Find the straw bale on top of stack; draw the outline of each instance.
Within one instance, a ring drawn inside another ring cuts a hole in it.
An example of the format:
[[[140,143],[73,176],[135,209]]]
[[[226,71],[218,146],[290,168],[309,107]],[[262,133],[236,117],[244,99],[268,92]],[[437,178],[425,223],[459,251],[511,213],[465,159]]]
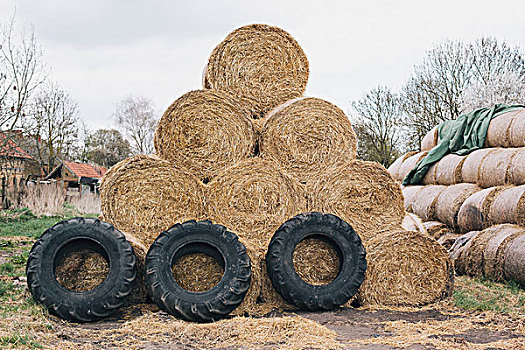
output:
[[[357,141],[349,120],[340,109],[325,101],[314,98],[299,98],[304,91],[308,77],[308,62],[297,42],[287,33],[278,28],[262,25],[251,25],[237,29],[215,48],[210,57],[204,73],[204,87],[213,89],[189,92],[175,101],[163,115],[155,135],[155,148],[161,159],[150,156],[133,157],[118,164],[104,178],[101,192],[104,217],[145,246],[149,246],[156,236],[175,222],[190,218],[209,218],[235,232],[247,247],[252,263],[252,284],[244,302],[234,313],[256,313],[271,306],[288,307],[270,286],[263,259],[268,243],[278,226],[297,214],[309,210],[320,210],[338,215],[352,224],[366,246],[375,239],[372,251],[376,256],[362,294],[362,302],[390,304],[420,304],[430,302],[446,294],[451,282],[448,272],[448,258],[441,248],[422,234],[402,230],[401,224],[405,215],[400,187],[381,165],[355,160]],[[319,263],[319,251],[328,257],[333,251],[315,241],[306,241],[298,251],[302,256],[296,258],[298,273],[314,284],[328,280],[319,270],[310,268]],[[393,232],[401,238],[408,234],[421,241],[428,259],[420,261],[419,256],[407,247],[413,243],[399,238],[396,248],[385,243]],[[182,278],[191,270],[212,270],[201,256],[187,259],[178,276]],[[338,258],[325,260],[329,271],[337,271]],[[402,276],[391,272],[395,264],[404,264]],[[385,255],[383,250],[404,251],[403,258],[391,252]],[[197,290],[204,286],[179,282]],[[255,124],[262,125],[259,141]],[[248,117],[263,118],[263,122],[256,123]],[[261,157],[256,156],[257,141],[260,145]],[[389,283],[400,284],[398,291]],[[385,274],[392,275],[388,280],[381,278]],[[210,282],[218,276],[211,276],[205,282]],[[385,295],[382,302],[377,295]],[[426,286],[422,291],[416,286]]]

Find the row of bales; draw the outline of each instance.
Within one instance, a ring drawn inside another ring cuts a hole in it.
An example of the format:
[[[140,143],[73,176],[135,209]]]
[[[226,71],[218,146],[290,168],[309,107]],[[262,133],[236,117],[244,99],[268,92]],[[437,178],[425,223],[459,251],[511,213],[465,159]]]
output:
[[[225,226],[237,235],[247,248],[252,268],[252,285],[236,314],[263,314],[275,307],[292,309],[274,290],[267,276],[264,258],[272,235],[282,223],[298,214],[309,211],[320,211],[337,215],[351,224],[365,245],[368,264],[366,277],[358,296],[358,303],[388,305],[420,305],[438,300],[450,294],[453,284],[452,265],[446,251],[430,237],[401,227],[405,214],[401,186],[380,164],[356,160],[357,139],[347,116],[336,106],[319,98],[303,97],[310,72],[306,56],[294,38],[282,29],[255,23],[233,31],[213,50],[204,71],[203,89],[189,92],[178,98],[163,114],[155,134],[155,155],[135,156],[120,162],[109,170],[102,181],[101,194],[103,218],[125,234],[142,263],[149,247],[159,234],[177,222],[193,219],[207,219]],[[331,246],[319,240],[304,240],[294,253],[294,265],[298,274],[311,284],[325,284],[337,275],[339,260]],[[178,283],[193,291],[205,291],[220,279],[223,271],[209,257],[196,255],[182,258],[173,269]]]
[[[457,273],[478,276],[482,275],[498,280],[504,279],[517,281],[525,287],[525,109],[520,109],[504,113],[492,119],[488,128],[484,148],[478,149],[467,155],[448,154],[430,168],[421,184],[403,187],[404,203],[405,209],[421,218],[426,231],[449,249]],[[390,174],[400,182],[408,173],[439,141],[436,127],[424,137],[421,146],[422,151],[407,153],[396,160],[389,169]]]

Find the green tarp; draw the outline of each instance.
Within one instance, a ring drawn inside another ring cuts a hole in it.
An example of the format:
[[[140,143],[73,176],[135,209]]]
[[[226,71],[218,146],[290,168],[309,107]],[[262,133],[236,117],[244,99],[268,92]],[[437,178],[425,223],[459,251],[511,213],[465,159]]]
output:
[[[490,108],[480,108],[469,113],[460,115],[457,119],[443,122],[438,126],[439,143],[428,152],[427,156],[420,161],[406,176],[403,180],[403,185],[415,185],[420,183],[425,176],[430,166],[437,162],[449,153],[464,155],[483,147],[487,134],[489,124],[492,119],[501,114],[523,108],[525,108],[525,105],[513,105],[497,104]]]

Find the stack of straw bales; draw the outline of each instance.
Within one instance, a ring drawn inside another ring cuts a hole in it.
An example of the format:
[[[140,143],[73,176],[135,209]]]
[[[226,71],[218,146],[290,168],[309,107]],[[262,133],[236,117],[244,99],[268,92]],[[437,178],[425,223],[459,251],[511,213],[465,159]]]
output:
[[[303,97],[309,73],[306,56],[296,41],[280,28],[257,24],[243,27],[232,32],[213,51],[204,70],[203,89],[187,93],[175,101],[162,116],[155,134],[156,156],[136,156],[118,163],[104,177],[101,187],[103,217],[125,233],[137,251],[143,252],[163,230],[178,222],[191,219],[208,219],[228,227],[246,245],[252,266],[252,284],[244,301],[233,313],[261,314],[270,311],[272,307],[290,308],[274,290],[268,278],[264,259],[271,237],[280,225],[295,215],[308,211],[321,211],[336,214],[351,224],[363,240],[369,257],[369,272],[360,294],[361,302],[387,305],[422,304],[440,299],[451,291],[450,263],[445,250],[425,233],[422,223],[415,224],[414,232],[404,230],[401,225],[405,216],[401,187],[383,167],[375,163],[356,160],[357,140],[349,120],[341,109],[321,99]],[[337,273],[339,260],[330,246],[320,241],[308,240],[301,243],[293,256],[297,273],[313,284],[327,283]],[[194,256],[177,263],[176,281],[192,290],[201,291],[222,276],[222,270],[203,257]],[[200,276],[198,281],[187,281],[188,276]],[[418,242],[418,249],[412,249],[413,242]]]
[[[421,217],[428,234],[450,249],[452,259],[456,262],[456,273],[474,275],[483,275],[499,280],[503,278],[516,280],[522,283],[525,277],[516,272],[520,269],[525,270],[525,248],[518,232],[525,230],[525,110],[519,110],[500,115],[492,120],[488,129],[485,148],[476,150],[465,156],[450,154],[431,166],[421,185],[403,187],[405,210]],[[408,153],[395,161],[389,169],[390,174],[399,181],[439,142],[436,127],[426,135],[421,144],[421,153]]]

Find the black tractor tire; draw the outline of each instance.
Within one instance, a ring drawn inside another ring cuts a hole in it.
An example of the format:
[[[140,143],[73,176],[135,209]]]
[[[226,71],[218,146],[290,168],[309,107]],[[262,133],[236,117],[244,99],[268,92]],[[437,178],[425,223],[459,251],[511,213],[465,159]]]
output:
[[[238,237],[221,225],[215,224],[207,220],[197,222],[193,220],[174,225],[159,236],[150,248],[146,258],[146,283],[149,294],[156,305],[161,309],[176,317],[189,321],[206,322],[217,320],[226,316],[242,302],[249,288],[251,279],[251,262],[244,245],[238,241]],[[224,268],[224,273],[220,281],[212,288],[203,292],[191,292],[178,285],[173,277],[172,268],[176,261],[186,254],[203,253],[214,258]]]
[[[311,212],[298,215],[282,224],[272,238],[269,247],[266,257],[267,271],[272,284],[278,293],[287,301],[301,309],[314,311],[325,310],[330,310],[346,303],[350,298],[356,294],[365,277],[365,273],[367,265],[364,248],[360,238],[349,224],[335,215],[316,212]],[[332,245],[339,257],[339,273],[331,283],[323,285],[312,285],[302,279],[295,270],[293,262],[293,254],[298,244],[306,238],[314,238],[326,241]]]
[[[45,231],[32,247],[26,266],[27,284],[34,299],[45,306],[51,313],[67,321],[80,322],[92,322],[108,316],[122,306],[131,292],[136,275],[136,260],[131,246],[126,240],[123,234],[110,225],[97,219],[77,217],[69,220],[62,221]],[[89,249],[101,255],[108,264],[108,274],[103,282],[91,290],[83,292],[68,290],[58,283],[55,274],[55,269],[66,256],[82,249]]]

